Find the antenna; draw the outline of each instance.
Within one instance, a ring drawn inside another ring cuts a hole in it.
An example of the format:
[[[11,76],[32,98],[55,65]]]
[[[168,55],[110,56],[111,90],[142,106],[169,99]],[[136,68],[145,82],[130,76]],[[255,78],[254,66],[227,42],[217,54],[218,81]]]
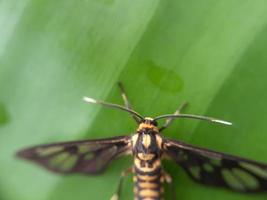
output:
[[[209,121],[214,123],[218,123],[226,125],[232,125],[232,123],[227,121],[222,120],[210,117],[196,115],[188,114],[165,114],[167,115],[162,115],[155,118],[153,119],[156,120],[157,120],[165,118],[188,118],[202,120]]]
[[[144,120],[144,119],[140,114],[133,110],[132,110],[120,105],[106,102],[99,100],[94,99],[89,97],[84,97],[83,100],[88,103],[99,104],[104,106],[113,108],[117,108],[121,110],[125,111],[132,114],[140,119],[140,121]]]

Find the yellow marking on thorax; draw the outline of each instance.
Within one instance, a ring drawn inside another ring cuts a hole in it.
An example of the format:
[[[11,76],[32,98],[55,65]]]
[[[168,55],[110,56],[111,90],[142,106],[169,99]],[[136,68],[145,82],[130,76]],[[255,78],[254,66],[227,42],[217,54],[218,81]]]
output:
[[[151,145],[151,136],[147,134],[146,134],[144,135],[143,135],[142,139],[142,143],[146,149],[147,148]]]
[[[136,144],[138,138],[138,134],[134,134],[131,139],[132,141],[132,146],[134,147]]]
[[[155,154],[149,154],[141,153],[136,154],[138,155],[138,159],[139,158],[142,160],[147,160],[145,161],[149,160],[152,160],[155,156]]]
[[[163,140],[161,136],[157,134],[156,137],[156,141],[159,148],[162,149],[162,146]]]
[[[139,131],[143,129],[147,129],[145,128],[150,129],[151,129],[156,132],[159,132],[158,128],[155,126],[151,124],[143,123],[141,123],[138,128],[137,131]]]
[[[146,162],[144,167],[141,166],[141,163],[143,161],[137,158],[135,158],[134,161],[135,166],[140,170],[144,172],[151,172],[155,170],[161,166],[161,161],[162,160],[158,159],[153,162],[152,166],[149,166],[148,162],[147,164]]]

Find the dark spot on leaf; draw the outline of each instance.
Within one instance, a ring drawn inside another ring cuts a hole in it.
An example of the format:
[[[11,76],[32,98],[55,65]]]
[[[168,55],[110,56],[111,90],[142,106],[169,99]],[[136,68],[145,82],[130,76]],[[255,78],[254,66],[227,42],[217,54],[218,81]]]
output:
[[[181,91],[183,89],[184,83],[181,77],[174,71],[160,66],[156,64],[152,61],[147,61],[145,64],[148,69],[147,71],[147,75],[150,81],[155,85],[161,89],[167,92],[174,93]]]

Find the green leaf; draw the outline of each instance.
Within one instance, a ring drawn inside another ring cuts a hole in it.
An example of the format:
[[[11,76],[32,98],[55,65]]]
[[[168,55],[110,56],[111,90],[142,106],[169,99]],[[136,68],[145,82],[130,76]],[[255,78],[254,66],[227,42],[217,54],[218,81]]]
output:
[[[0,133],[0,200],[66,200],[109,199],[115,190],[120,172],[131,165],[132,158],[116,160],[103,175],[91,177],[76,175],[65,177],[53,174],[27,162],[16,159],[14,155],[17,150],[26,146],[51,142],[76,140],[86,138],[99,138],[132,133],[135,129],[135,124],[127,113],[86,104],[81,99],[85,95],[117,103],[123,103],[116,84],[119,80],[123,82],[134,108],[143,115],[152,116],[167,113],[173,113],[182,101],[189,101],[189,106],[184,112],[212,116],[232,121],[234,126],[228,127],[190,120],[178,120],[165,133],[166,137],[180,139],[192,144],[267,162],[266,132],[267,108],[266,78],[267,50],[266,42],[267,2],[263,0],[227,0],[223,1],[203,0],[199,1],[177,0],[170,1],[148,0],[144,1],[116,0],[37,0],[2,0],[0,4]],[[205,187],[192,182],[174,163],[166,163],[166,168],[174,177],[178,197],[187,200],[195,199],[238,200],[255,200],[266,199],[266,195],[243,195],[215,188]],[[131,178],[126,178],[122,199],[133,199]]]

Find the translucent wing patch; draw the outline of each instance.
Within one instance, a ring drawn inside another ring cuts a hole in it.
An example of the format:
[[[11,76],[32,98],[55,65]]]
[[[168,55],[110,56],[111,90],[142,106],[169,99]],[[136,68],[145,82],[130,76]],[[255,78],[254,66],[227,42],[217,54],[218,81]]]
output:
[[[192,179],[199,183],[207,185],[222,187],[230,189],[235,191],[242,192],[252,193],[257,192],[262,192],[267,191],[267,165],[253,161],[238,157],[225,154],[205,149],[192,146],[178,141],[166,139],[164,143],[164,153],[168,156],[172,158],[175,162],[181,166]]]
[[[17,153],[18,157],[32,161],[46,168],[51,171],[64,174],[71,173],[95,174],[100,173],[106,168],[110,161],[119,156],[130,152],[130,138],[127,136],[121,136],[112,138],[96,140],[90,140],[70,142],[59,143],[43,145],[33,147],[22,150]]]

